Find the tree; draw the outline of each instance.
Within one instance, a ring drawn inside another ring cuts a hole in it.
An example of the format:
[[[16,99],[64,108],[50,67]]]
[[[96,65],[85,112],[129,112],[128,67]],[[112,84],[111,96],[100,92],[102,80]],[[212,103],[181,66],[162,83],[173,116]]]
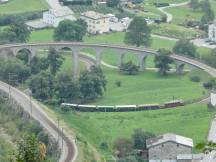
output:
[[[106,6],[107,5],[109,7],[117,7],[119,5],[120,1],[121,0],[107,0]]]
[[[36,136],[32,135],[27,135],[29,136],[25,136],[18,144],[18,148],[17,150],[18,152],[16,156],[16,162],[44,162],[44,161],[46,157],[46,146],[42,143],[41,143],[37,140]]]
[[[137,74],[139,70],[139,66],[138,66],[132,63],[134,62],[130,61],[126,63],[123,63],[120,68],[120,72],[121,72],[128,75],[132,75]]]
[[[115,140],[113,145],[113,149],[114,149],[116,155],[121,158],[122,157],[128,156],[133,150],[133,144],[131,140],[126,138],[119,138]]]
[[[199,0],[191,0],[189,6],[190,4],[190,7],[194,10],[196,10],[200,8],[200,5]]]
[[[76,22],[73,22],[69,20],[64,20],[59,23],[59,26],[55,29],[54,34],[54,39],[57,41],[62,41],[60,40],[67,41],[82,41],[83,37],[86,33],[86,26],[83,26],[79,23],[81,22],[80,20]]]
[[[200,143],[199,142],[196,146],[196,149],[200,150],[204,153],[208,153],[216,150],[216,143],[209,141],[211,142],[208,142],[204,143],[206,142]]]
[[[41,57],[43,58],[37,57],[33,57],[30,62],[30,66],[29,64],[31,71],[32,74],[37,74],[43,70],[47,70],[49,66],[47,59],[48,58]]]
[[[61,66],[63,62],[63,57],[57,53],[57,52],[54,48],[50,48],[49,51],[47,59],[51,74],[54,75],[56,75],[56,73],[59,69]]]
[[[192,43],[188,40],[179,40],[179,42],[178,40],[173,48],[173,52],[177,54],[190,56],[191,57],[195,57],[196,55],[196,48],[193,43]]]
[[[207,64],[215,68],[216,68],[216,49],[214,49],[209,53],[201,56],[203,57],[201,59]]]
[[[144,149],[146,150],[147,149],[146,144],[146,140],[150,138],[155,137],[155,135],[149,132],[146,132],[141,129],[135,129],[133,134],[132,137],[135,150],[136,149],[144,150]]]
[[[12,58],[11,60],[5,63],[6,62],[0,62],[0,78],[9,83],[9,84],[16,85],[21,82],[26,80],[30,75],[30,70],[24,63],[19,60],[14,61]]]
[[[87,25],[86,21],[85,21],[82,19],[78,19],[74,22],[77,24],[82,28],[80,31],[81,33],[80,34],[82,37],[86,35],[88,26]],[[81,40],[82,40],[82,39],[81,38]]]
[[[125,43],[133,45],[136,45],[138,47],[142,45],[147,46],[149,46],[151,43],[151,30],[148,26],[146,22],[143,17],[139,16],[138,16],[133,19],[133,20],[130,24],[126,33],[125,38]]]
[[[17,23],[12,24],[10,27],[6,28],[3,30],[3,34],[2,34],[4,39],[8,40],[10,42],[17,42],[15,43],[27,42],[30,37],[31,32],[28,29],[27,25],[23,24],[25,23],[15,22]]]
[[[92,66],[90,70],[91,71],[85,71],[81,73],[79,80],[80,86],[80,91],[82,96],[84,100],[84,101],[89,100],[93,100],[100,96],[102,96],[104,91],[106,90],[106,86],[107,82],[105,77],[101,68],[96,66]]]
[[[158,55],[156,55],[154,60],[155,64],[155,67],[159,69],[159,73],[162,75],[166,75],[168,73],[166,72],[170,70],[170,66],[169,66],[172,62],[173,64],[173,60],[170,56],[171,52],[165,49],[161,49],[158,51]]]
[[[30,78],[28,81],[29,88],[31,89],[32,93],[35,98],[40,99],[44,101],[44,100],[49,99],[53,96],[53,77],[50,73],[42,71],[42,72],[31,77]]]
[[[60,102],[77,102],[80,96],[80,88],[79,83],[72,79],[71,75],[64,73],[59,73],[57,76],[56,80],[55,89],[55,93],[57,98],[60,99]]]

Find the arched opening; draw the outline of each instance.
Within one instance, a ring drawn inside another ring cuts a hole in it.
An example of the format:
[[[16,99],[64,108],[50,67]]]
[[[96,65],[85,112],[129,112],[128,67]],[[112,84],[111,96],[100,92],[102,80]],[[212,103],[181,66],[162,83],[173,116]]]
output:
[[[137,53],[131,52],[125,52],[124,55],[123,59],[123,63],[126,63],[130,61],[134,64],[139,66],[140,60],[139,59],[139,55],[135,54]]]
[[[21,60],[26,64],[28,64],[30,61],[32,57],[32,53],[29,49],[25,48],[18,50],[16,54],[15,53],[16,57],[17,58]]]

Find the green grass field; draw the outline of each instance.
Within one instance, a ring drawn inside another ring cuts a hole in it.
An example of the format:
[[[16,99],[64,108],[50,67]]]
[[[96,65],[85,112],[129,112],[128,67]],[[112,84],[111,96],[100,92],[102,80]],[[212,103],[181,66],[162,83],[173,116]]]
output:
[[[187,21],[185,20],[190,20],[199,21],[201,18],[203,14],[203,12],[201,11],[194,11],[190,8],[187,6],[179,6],[181,7],[176,7],[167,9],[167,11],[173,15],[173,19],[172,23],[177,24],[183,24]]]
[[[203,93],[206,93],[201,83],[195,83],[191,81],[187,75],[176,75],[172,74],[162,78],[159,74],[154,71],[146,71],[135,76],[122,75],[116,70],[104,69],[105,75],[108,81],[107,89],[103,97],[98,99],[92,104],[103,105],[114,105],[118,104],[122,105],[127,104],[143,104],[160,103],[174,99],[172,98],[187,100],[191,99],[195,99],[203,96]],[[117,81],[121,81],[122,85],[121,87],[117,87],[115,83]]]
[[[36,11],[40,11],[48,9],[48,5],[45,0],[9,0],[9,2],[5,4],[1,4],[0,7],[0,14],[11,14],[27,12]]]
[[[134,112],[122,113],[74,113],[60,114],[60,117],[72,128],[80,133],[101,152],[107,156],[111,154],[112,150],[112,144],[115,139],[119,137],[125,137],[130,138],[131,134],[132,134],[134,129],[139,128],[155,133],[157,135],[169,132],[193,138],[195,144],[202,141],[206,141],[207,136],[210,122],[213,117],[215,113],[208,110],[206,105],[198,105],[190,105],[174,109],[159,110],[153,111]],[[105,151],[100,150],[100,144],[103,142],[107,142],[109,145],[109,149]]]

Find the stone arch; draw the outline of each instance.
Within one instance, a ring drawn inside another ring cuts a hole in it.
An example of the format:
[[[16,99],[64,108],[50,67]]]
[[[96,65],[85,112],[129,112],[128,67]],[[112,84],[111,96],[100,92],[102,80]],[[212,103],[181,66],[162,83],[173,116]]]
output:
[[[27,63],[30,64],[30,63],[32,59],[36,54],[36,51],[33,50],[29,48],[23,47],[25,48],[20,48],[13,51],[13,55],[16,57],[19,57],[21,54],[26,55],[27,59],[28,60],[23,60]]]
[[[185,64],[185,63],[179,61],[175,61],[176,69],[176,73],[178,74],[182,74],[184,70]]]
[[[146,60],[148,56],[149,55],[144,54],[140,54],[138,55],[139,63],[139,67],[140,71],[144,71],[146,67]]]

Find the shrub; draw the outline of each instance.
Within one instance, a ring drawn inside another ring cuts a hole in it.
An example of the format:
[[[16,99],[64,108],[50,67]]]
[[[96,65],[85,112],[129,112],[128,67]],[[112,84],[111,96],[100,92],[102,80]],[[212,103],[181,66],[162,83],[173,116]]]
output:
[[[122,83],[122,82],[118,80],[116,81],[115,82],[115,83],[117,87],[121,87]]]
[[[194,82],[200,82],[201,80],[199,76],[190,76],[190,80]]]
[[[100,149],[105,150],[107,150],[109,148],[107,142],[102,142],[100,145]]]

